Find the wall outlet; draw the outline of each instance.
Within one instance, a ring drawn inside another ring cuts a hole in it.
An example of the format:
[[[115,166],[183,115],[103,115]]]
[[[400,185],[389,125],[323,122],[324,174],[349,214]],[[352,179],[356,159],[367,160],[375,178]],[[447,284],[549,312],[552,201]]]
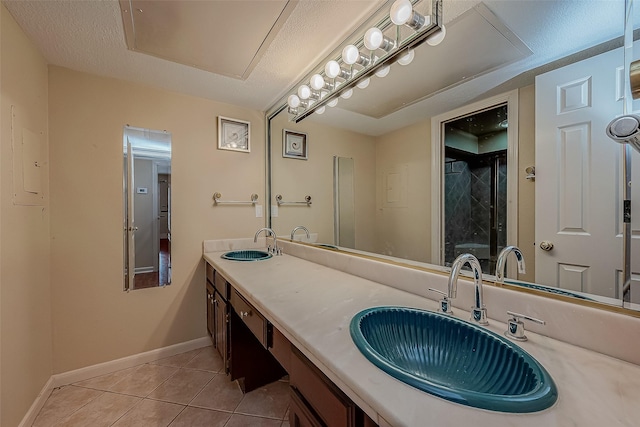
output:
[[[278,206],[276,205],[271,205],[271,217],[273,218],[278,217]]]
[[[263,206],[261,205],[256,204],[255,207],[255,214],[256,218],[260,218],[263,217]]]

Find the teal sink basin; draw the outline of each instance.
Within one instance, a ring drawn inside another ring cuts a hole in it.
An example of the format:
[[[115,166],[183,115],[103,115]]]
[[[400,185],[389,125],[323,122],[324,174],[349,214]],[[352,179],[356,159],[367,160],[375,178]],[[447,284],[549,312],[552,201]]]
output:
[[[224,253],[221,258],[230,260],[239,261],[256,261],[269,259],[273,256],[265,251],[255,250],[237,250]]]
[[[529,413],[543,410],[553,405],[558,397],[556,385],[546,370],[531,356],[521,348],[502,336],[470,323],[439,313],[402,307],[375,307],[361,311],[353,317],[350,327],[351,337],[358,348],[369,361],[393,377],[418,389],[450,401],[473,407],[496,411],[514,413]]]

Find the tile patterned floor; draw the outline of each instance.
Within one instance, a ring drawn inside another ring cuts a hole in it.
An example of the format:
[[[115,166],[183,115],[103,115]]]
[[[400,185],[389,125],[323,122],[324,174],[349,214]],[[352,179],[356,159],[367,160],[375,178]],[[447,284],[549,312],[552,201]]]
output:
[[[288,382],[280,380],[243,395],[237,383],[221,372],[223,362],[213,347],[206,347],[55,389],[36,418],[33,427],[123,427],[127,426],[144,427],[201,427],[289,427],[288,416],[289,397]]]

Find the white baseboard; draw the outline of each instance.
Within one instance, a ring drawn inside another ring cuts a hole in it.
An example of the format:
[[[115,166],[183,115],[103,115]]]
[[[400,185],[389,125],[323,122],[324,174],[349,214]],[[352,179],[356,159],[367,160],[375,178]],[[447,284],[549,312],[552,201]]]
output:
[[[58,374],[52,375],[34,401],[29,410],[25,415],[18,427],[30,427],[51,393],[54,388],[85,380],[142,364],[211,345],[211,340],[209,335],[201,338],[157,349],[86,367]]]
[[[211,345],[211,339],[207,336],[201,338],[157,349],[86,367],[75,370],[53,375],[53,381],[54,387],[58,387],[70,384],[135,366],[163,358]]]
[[[40,392],[23,418],[18,427],[31,427],[40,411],[54,388],[53,383],[53,378],[51,376]]]

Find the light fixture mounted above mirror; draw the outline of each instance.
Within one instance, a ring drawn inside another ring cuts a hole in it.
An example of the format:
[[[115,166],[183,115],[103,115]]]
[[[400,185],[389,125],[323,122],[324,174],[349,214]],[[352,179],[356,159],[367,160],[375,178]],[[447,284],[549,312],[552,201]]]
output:
[[[396,0],[390,8],[390,13],[376,25],[367,30],[365,34],[344,48],[340,57],[329,61],[313,74],[308,85],[304,84],[297,89],[295,94],[289,96],[287,101],[290,120],[297,123],[315,112],[322,114],[327,106],[332,107],[336,105],[339,97],[346,99],[352,96],[354,87],[365,89],[373,75],[382,78],[389,73],[391,64],[397,62],[402,65],[410,64],[414,56],[414,48],[425,42],[434,47],[442,41],[446,33],[442,16],[442,0],[431,0],[430,15],[424,15],[415,10],[421,0]],[[423,4],[427,4],[429,0],[424,0]],[[409,29],[408,33],[404,29]]]

